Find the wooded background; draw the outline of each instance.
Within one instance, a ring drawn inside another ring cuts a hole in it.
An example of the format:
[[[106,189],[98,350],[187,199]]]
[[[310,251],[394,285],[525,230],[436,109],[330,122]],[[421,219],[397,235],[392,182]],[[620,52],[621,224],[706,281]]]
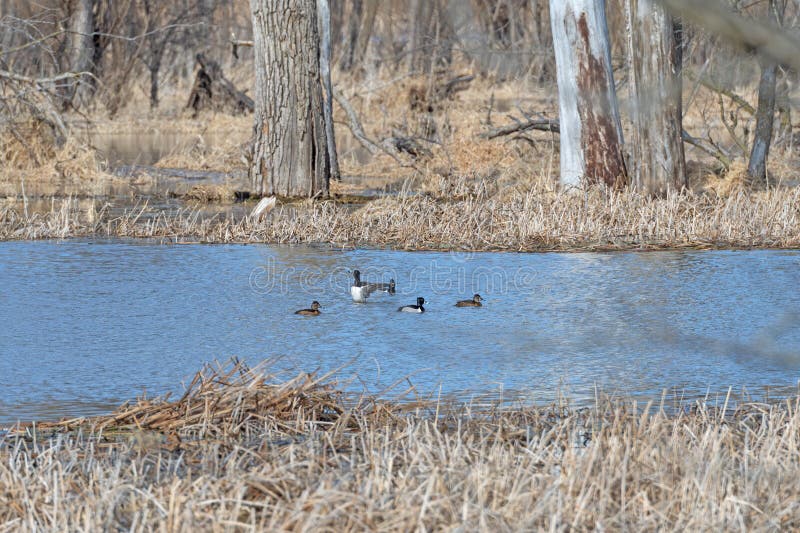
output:
[[[84,118],[113,118],[129,106],[159,111],[164,93],[185,89],[198,82],[197,67],[202,58],[222,73],[243,68],[253,74],[248,81],[231,90],[238,100],[231,111],[247,112],[254,106],[245,93],[254,93],[253,49],[235,44],[253,39],[251,4],[246,1],[177,0],[160,2],[151,0],[0,0],[0,129],[18,135],[20,125],[34,119],[48,125],[56,142],[62,142],[70,129],[62,114],[77,113]],[[374,76],[390,82],[410,75],[424,82],[419,101],[420,114],[425,116],[432,95],[453,89],[448,83],[465,74],[501,83],[513,80],[531,88],[556,88],[556,67],[550,10],[547,0],[331,0],[330,7],[333,85],[344,88],[352,81]],[[727,167],[737,158],[744,158],[760,149],[755,141],[756,117],[769,91],[760,91],[759,101],[753,101],[753,88],[763,82],[762,70],[773,76],[776,120],[772,144],[793,149],[791,92],[796,82],[796,70],[776,62],[766,63],[745,37],[742,42],[689,20],[681,26],[679,54],[682,64],[684,98],[691,101],[700,86],[720,96],[716,119],[730,134],[727,143],[700,132],[684,132],[684,139]],[[597,3],[606,15],[610,48],[610,66],[617,89],[636,87],[635,54],[646,46],[631,29],[629,6],[648,3],[612,0]],[[724,2],[740,19],[779,24],[790,36],[796,27],[800,9],[796,1],[775,0],[737,1]],[[764,158],[750,168],[750,174],[763,175]],[[634,159],[648,169],[647,158],[640,154]],[[633,149],[649,141],[636,136]],[[142,101],[138,94],[147,94],[147,103]]]

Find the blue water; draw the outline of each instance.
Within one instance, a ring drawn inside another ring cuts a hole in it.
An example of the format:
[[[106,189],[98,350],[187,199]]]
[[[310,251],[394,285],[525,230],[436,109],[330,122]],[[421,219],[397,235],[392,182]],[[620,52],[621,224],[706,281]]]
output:
[[[545,402],[559,392],[576,399],[592,397],[596,390],[658,399],[665,389],[686,397],[746,390],[755,395],[795,389],[800,373],[800,253],[793,251],[709,251],[697,252],[542,254],[483,253],[470,254],[331,249],[305,246],[163,245],[148,242],[0,242],[0,422],[98,413],[143,393],[154,395],[177,391],[204,363],[236,356],[252,364],[270,359],[275,370],[292,372],[337,369],[350,387],[378,391],[405,377],[423,393],[460,393],[515,390]],[[348,289],[353,267],[373,282],[396,278],[398,295],[377,294],[365,305],[351,303]],[[424,315],[396,313],[398,305],[413,303],[419,294],[429,300]],[[454,302],[478,292],[486,299],[481,309],[454,308]],[[323,315],[307,319],[292,312],[320,300]]]

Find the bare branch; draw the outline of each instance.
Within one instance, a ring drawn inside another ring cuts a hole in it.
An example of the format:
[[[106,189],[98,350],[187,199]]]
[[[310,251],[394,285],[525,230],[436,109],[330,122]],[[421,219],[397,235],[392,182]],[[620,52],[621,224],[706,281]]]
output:
[[[333,97],[345,112],[348,118],[350,130],[359,142],[373,155],[376,155],[382,150],[375,142],[369,139],[364,131],[357,114],[348,101],[338,88],[333,88]]]
[[[726,169],[729,168],[732,162],[730,157],[715,145],[702,139],[694,137],[685,130],[682,130],[682,139],[684,142],[696,147],[702,151],[718,160]]]
[[[66,30],[61,29],[61,30],[45,35],[33,40],[12,48],[0,50],[0,56],[2,56],[10,54],[24,50],[29,47],[34,46],[54,37],[67,33]]]
[[[67,72],[54,76],[46,78],[34,78],[9,72],[4,70],[0,70],[0,77],[10,79],[15,81],[37,85],[41,85],[71,79],[82,78],[80,77],[87,76],[99,81],[92,73],[84,71],[82,72]]]

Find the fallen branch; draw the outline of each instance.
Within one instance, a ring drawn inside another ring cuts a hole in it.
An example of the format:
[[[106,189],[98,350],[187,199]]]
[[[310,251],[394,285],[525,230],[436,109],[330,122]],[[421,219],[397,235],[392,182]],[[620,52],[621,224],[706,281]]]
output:
[[[732,163],[731,158],[720,149],[711,143],[702,139],[694,137],[685,130],[682,130],[682,140],[687,143],[697,148],[716,159],[727,169],[731,166]]]
[[[489,130],[480,134],[480,138],[491,139],[511,134],[531,130],[550,131],[548,132],[558,133],[560,132],[558,119],[534,119],[524,122],[520,122]]]
[[[390,156],[402,167],[412,168],[417,171],[422,172],[415,164],[405,162],[399,157],[400,152],[405,152],[415,158],[420,155],[430,156],[431,152],[412,139],[407,137],[397,136],[385,138],[379,142],[374,141],[366,135],[357,114],[349,102],[337,88],[332,88],[333,97],[345,112],[348,118],[348,126],[352,134],[359,142],[366,149],[374,156],[383,153]]]
[[[398,135],[383,139],[382,145],[390,148],[399,152],[403,152],[408,154],[414,158],[425,157],[432,157],[432,152],[412,137]]]
[[[345,112],[348,118],[348,126],[354,136],[359,142],[365,148],[373,155],[376,155],[382,150],[375,142],[368,138],[364,131],[357,114],[349,102],[337,88],[333,88],[333,96],[336,101],[342,108]]]
[[[439,91],[441,97],[447,98],[453,95],[454,93],[465,90],[468,88],[470,82],[474,80],[474,75],[463,75],[455,78],[446,83]]]

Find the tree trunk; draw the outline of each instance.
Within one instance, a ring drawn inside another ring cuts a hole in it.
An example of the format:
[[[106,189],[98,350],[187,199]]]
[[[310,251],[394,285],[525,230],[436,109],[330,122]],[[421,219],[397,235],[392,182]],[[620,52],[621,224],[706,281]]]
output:
[[[70,4],[69,35],[69,46],[68,50],[69,64],[69,69],[74,72],[90,71],[94,54],[92,0],[72,0]],[[64,95],[64,107],[79,107],[79,102],[84,95],[85,91],[82,87],[91,87],[87,85],[82,85],[78,80],[67,85]]]
[[[412,31],[409,58],[409,71],[427,75],[431,73],[433,68],[439,64],[448,64],[450,60],[449,39],[451,37],[445,24],[441,0],[415,0],[410,3]]]
[[[150,107],[152,111],[158,108],[159,102],[158,88],[159,84],[160,58],[149,67],[150,77]]]
[[[320,54],[316,0],[250,0],[253,21],[256,86],[253,156],[250,171],[253,188],[258,195],[303,196],[327,195],[330,175],[330,161],[327,145],[320,74]]]
[[[748,166],[748,173],[754,180],[763,184],[767,184],[766,164],[772,138],[775,104],[777,69],[777,65],[774,60],[762,55],[760,59],[761,72],[758,93],[758,100],[756,116],[756,125],[754,139]],[[770,22],[776,26],[781,23],[786,5],[784,0],[769,0],[768,8],[769,12],[768,17]]]
[[[374,29],[376,17],[379,5],[377,0],[366,0],[366,8],[358,38],[358,44],[356,52],[356,60],[361,63],[363,69],[363,63],[367,57],[367,52]]]
[[[330,69],[331,63],[331,27],[330,10],[328,0],[317,0],[320,38],[320,67],[322,83],[325,89],[324,98],[324,116],[326,140],[330,166],[330,178],[339,181],[340,177],[333,122],[333,110],[332,106],[333,94]]]
[[[341,66],[343,71],[350,71],[354,66],[357,60],[356,56],[360,24],[362,13],[362,0],[352,0],[351,7],[347,24],[348,29]]]
[[[603,0],[550,0],[550,12],[556,62],[560,113],[560,149],[561,181],[566,187],[603,183],[609,186],[622,186],[628,181],[622,150],[622,133],[611,65],[610,48]]]
[[[679,190],[686,186],[685,160],[682,140],[681,67],[680,28],[655,0],[626,0],[626,15],[628,27],[628,59],[630,68],[631,88],[632,135],[629,168],[633,183],[641,191],[656,194],[663,194],[670,190]]]

